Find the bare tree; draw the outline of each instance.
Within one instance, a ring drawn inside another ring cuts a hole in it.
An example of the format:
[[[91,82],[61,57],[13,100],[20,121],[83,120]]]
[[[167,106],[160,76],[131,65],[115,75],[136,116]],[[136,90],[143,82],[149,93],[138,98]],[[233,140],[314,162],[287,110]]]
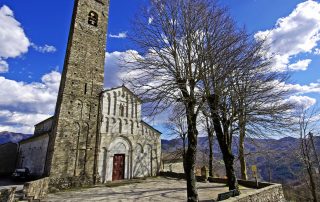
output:
[[[206,51],[206,38],[200,33],[211,23],[209,18],[212,8],[212,4],[206,0],[151,0],[150,5],[139,13],[134,23],[132,39],[137,45],[142,56],[133,55],[133,57],[129,62],[128,81],[131,85],[142,98],[151,107],[150,115],[158,113],[173,106],[178,103],[183,105],[185,117],[187,124],[187,147],[184,167],[187,183],[187,193],[188,201],[198,201],[198,195],[196,187],[195,168],[198,132],[197,127],[197,121],[198,115],[205,100],[200,88],[202,65],[203,67]]]
[[[276,121],[270,116],[263,114],[264,107],[259,111],[253,111],[263,104],[271,92],[264,93],[267,88],[257,91],[263,95],[260,99],[248,108],[247,95],[243,93],[242,83],[254,81],[250,88],[263,86],[265,82],[269,82],[272,87],[276,77],[264,71],[268,64],[261,55],[261,44],[257,43],[243,30],[239,30],[228,14],[226,9],[218,7],[212,0],[151,0],[149,7],[140,13],[134,24],[134,33],[131,37],[138,46],[142,56],[133,53],[133,58],[127,62],[132,64],[129,68],[128,81],[136,91],[151,108],[150,115],[155,114],[163,111],[177,104],[182,104],[187,124],[187,150],[184,164],[187,184],[188,201],[197,201],[198,197],[194,172],[196,156],[198,131],[197,126],[197,119],[200,112],[205,110],[212,123],[223,157],[230,190],[239,189],[233,166],[234,156],[231,149],[233,136],[239,129],[239,122],[243,127],[250,120],[249,124],[254,125],[263,121],[265,124],[257,128],[262,129]],[[253,92],[249,98],[256,101],[257,95]],[[252,112],[248,120],[248,112]],[[205,102],[208,107],[203,109]],[[243,119],[239,121],[239,117]]]
[[[290,109],[289,104],[283,103],[283,98],[288,95],[285,90],[279,90],[286,76],[270,71],[269,60],[263,56],[263,41],[257,42],[243,30],[237,28],[234,21],[232,20],[224,9],[217,9],[211,16],[214,26],[210,27],[204,34],[208,41],[206,58],[203,72],[203,88],[207,103],[209,107],[208,113],[210,117],[222,152],[228,179],[229,189],[236,189],[238,187],[233,165],[234,157],[231,148],[234,133],[240,133],[240,153],[243,178],[246,178],[246,168],[244,156],[244,140],[246,128],[252,126],[253,131],[262,131],[268,128],[273,129],[276,124],[278,126],[286,122],[284,121],[278,122],[282,114]]]
[[[253,45],[253,51],[250,60],[246,62],[246,66],[239,71],[235,77],[233,87],[235,94],[235,105],[234,107],[237,111],[237,122],[239,138],[239,157],[241,169],[241,178],[247,181],[247,171],[246,167],[244,142],[248,132],[252,136],[266,136],[269,134],[283,133],[290,128],[291,109],[293,109],[294,105],[283,101],[290,96],[290,91],[285,88],[283,84],[287,81],[288,75],[277,72],[272,72],[267,68],[269,65],[268,61],[261,57],[259,53],[262,43],[257,43]]]
[[[313,137],[312,132],[317,129],[318,129],[319,125],[320,115],[315,108],[307,109],[304,108],[300,110],[298,123],[300,136],[300,157],[305,167],[307,175],[309,179],[308,185],[310,189],[312,196],[314,202],[319,201],[318,196],[317,178],[319,174],[315,173],[315,169],[318,169],[319,163],[317,154],[314,149],[313,144]]]
[[[224,160],[229,189],[231,190],[238,189],[238,185],[234,169],[234,156],[231,149],[233,135],[236,129],[235,125],[237,120],[237,113],[235,92],[233,87],[234,85],[234,76],[244,67],[244,62],[248,54],[251,54],[248,50],[248,35],[243,30],[238,30],[233,20],[229,16],[224,9],[216,9],[216,10],[211,17],[214,24],[209,31],[205,33],[209,42],[207,47],[208,51],[205,69],[203,72],[203,86],[204,92],[208,106],[208,110],[207,114],[209,114]]]
[[[182,149],[181,147],[182,153],[183,159],[184,159],[186,154],[187,130],[188,130],[184,112],[185,110],[178,105],[179,106],[174,107],[174,108],[171,114],[168,122],[166,125],[170,132],[170,136],[178,137],[181,141],[182,139]]]

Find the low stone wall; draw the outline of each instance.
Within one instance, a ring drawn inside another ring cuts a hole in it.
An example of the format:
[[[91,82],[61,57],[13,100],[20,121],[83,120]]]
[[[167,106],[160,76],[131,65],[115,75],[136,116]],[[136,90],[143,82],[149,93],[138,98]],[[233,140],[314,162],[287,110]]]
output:
[[[13,202],[14,200],[15,193],[16,189],[16,187],[11,187],[13,188],[5,189],[0,190],[0,202]]]
[[[241,194],[238,196],[223,200],[223,202],[285,202],[282,186],[281,184],[276,184],[264,182],[259,182],[257,187],[256,181],[252,181],[238,180],[239,185],[246,186],[244,187],[254,188],[251,193],[245,194]],[[184,179],[185,177],[184,173],[162,172],[160,172],[160,176],[170,177],[175,178]],[[217,178],[209,177],[208,180],[210,182],[227,184],[227,179],[225,178]],[[197,176],[197,181],[203,181],[203,177]]]
[[[93,186],[94,184],[91,178],[86,176],[78,176],[76,177],[72,177],[56,178],[50,177],[49,186],[49,192],[55,192],[72,188],[89,187]]]
[[[168,172],[159,172],[159,176],[174,178],[181,179],[186,179],[185,176],[185,174],[183,173],[178,173],[172,172],[166,171]],[[201,176],[196,176],[197,181],[200,182],[205,181],[205,178]]]
[[[49,178],[47,177],[48,178],[44,178],[37,180],[25,183],[23,188],[23,192],[26,198],[29,199],[42,199],[46,197],[48,193],[49,182]]]
[[[242,194],[238,196],[230,198],[231,199],[224,200],[224,202],[284,202],[286,201],[283,192],[282,185],[278,184],[274,184],[261,189],[253,190],[252,193],[246,194]]]
[[[240,185],[251,188],[256,188],[260,189],[263,188],[273,185],[275,185],[276,184],[265,182],[258,182],[258,187],[257,187],[257,183],[254,181],[249,181],[238,179],[238,181],[239,185]],[[227,184],[227,179],[225,178],[217,178],[209,177],[208,180],[210,182],[219,183],[223,183]]]

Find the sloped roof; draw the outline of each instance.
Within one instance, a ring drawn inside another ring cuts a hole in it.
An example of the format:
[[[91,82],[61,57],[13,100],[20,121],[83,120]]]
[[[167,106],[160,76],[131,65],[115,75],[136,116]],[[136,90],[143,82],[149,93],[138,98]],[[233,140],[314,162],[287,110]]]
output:
[[[156,132],[160,134],[161,134],[163,133],[159,131],[147,123],[141,120],[141,123],[145,125]]]
[[[123,84],[122,86],[115,87],[107,89],[105,89],[101,92],[103,93],[116,90],[121,88],[126,91],[134,97],[140,102],[142,102],[142,100],[136,95],[127,87]]]

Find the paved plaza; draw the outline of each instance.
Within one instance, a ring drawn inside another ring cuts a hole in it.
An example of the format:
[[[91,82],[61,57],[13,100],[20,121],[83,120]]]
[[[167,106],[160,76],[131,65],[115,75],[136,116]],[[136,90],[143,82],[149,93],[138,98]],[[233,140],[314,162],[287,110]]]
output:
[[[187,196],[186,191],[186,181],[182,180],[160,177],[155,178],[151,178],[143,180],[138,183],[133,183],[125,185],[113,187],[99,187],[86,189],[82,189],[75,191],[71,191],[61,192],[49,195],[45,201],[48,202],[76,202],[99,201],[121,202],[140,201],[160,201],[165,202],[186,201]],[[228,191],[228,188],[224,184],[210,183],[203,183],[197,182],[199,197],[200,201],[212,201],[212,199],[216,199],[219,193]],[[253,190],[252,189],[241,187],[241,193],[247,193]]]

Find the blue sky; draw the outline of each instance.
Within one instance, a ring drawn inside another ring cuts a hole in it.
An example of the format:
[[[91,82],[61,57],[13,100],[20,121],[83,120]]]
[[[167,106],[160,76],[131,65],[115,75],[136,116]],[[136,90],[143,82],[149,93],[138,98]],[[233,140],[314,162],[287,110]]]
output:
[[[59,0],[51,1],[35,0],[23,1],[1,0],[0,5],[0,131],[10,131],[28,133],[32,133],[34,124],[51,115],[55,106],[55,101],[62,69],[73,6],[73,1]],[[239,26],[245,26],[249,32],[258,38],[268,36],[268,41],[272,49],[277,55],[274,65],[277,70],[288,72],[292,75],[291,81],[285,85],[296,92],[289,100],[301,103],[304,106],[310,106],[320,102],[320,7],[319,1],[285,0],[221,0],[219,4],[229,7],[229,11]],[[116,59],[127,56],[126,51],[135,49],[126,37],[130,32],[130,23],[139,8],[146,0],[111,0],[109,22],[106,59],[106,88],[122,84],[118,78],[121,74]]]

